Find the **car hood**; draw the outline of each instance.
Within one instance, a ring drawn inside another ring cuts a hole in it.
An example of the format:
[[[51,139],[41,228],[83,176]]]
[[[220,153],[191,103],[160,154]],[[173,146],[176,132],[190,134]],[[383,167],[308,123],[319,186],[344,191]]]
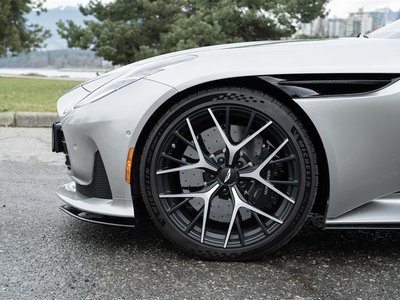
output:
[[[255,47],[259,46],[263,46],[271,44],[287,43],[290,41],[259,41],[257,42],[250,42],[238,43],[226,44],[204,47],[196,48],[174,52],[153,57],[129,64],[106,73],[100,76],[94,78],[81,84],[82,89],[83,87],[87,92],[92,92],[115,79],[129,72],[133,72],[137,69],[165,60],[177,57],[188,55],[195,55],[207,52],[219,51],[229,49],[235,49]]]
[[[400,40],[369,39],[353,38],[343,38],[328,40],[293,40],[249,42],[203,47],[175,52],[150,58],[127,65],[82,84],[82,86],[86,91],[91,92],[128,72],[135,72],[135,69],[142,69],[149,65],[175,57],[190,55],[195,55],[199,57],[188,64],[182,64],[177,68],[173,68],[171,72],[162,72],[149,76],[150,78],[175,87],[179,78],[178,74],[170,73],[179,70],[185,78],[188,71],[195,76],[196,71],[200,77],[207,73],[223,73],[225,77],[251,75],[307,73],[375,73],[400,72],[400,58],[397,54],[400,49]],[[177,78],[170,80],[163,80],[172,75]]]
[[[393,73],[400,74],[400,57],[398,53],[400,49],[400,40],[357,38],[342,38],[329,40],[307,41],[290,41],[245,43],[233,45],[225,45],[213,48],[203,49],[194,49],[187,53],[197,55],[199,58],[191,61],[152,75],[148,78],[173,87],[179,91],[194,85],[219,79],[248,76],[291,74],[319,74],[342,73]]]
[[[180,91],[196,85],[221,79],[250,76],[289,74],[320,74],[343,73],[391,73],[400,74],[400,57],[398,53],[400,49],[400,40],[391,39],[344,38],[328,40],[308,40],[264,41],[229,44],[191,49],[157,56],[130,64],[83,83],[80,87],[60,99],[58,103],[58,110],[60,115],[66,115],[79,101],[103,87],[105,87],[116,79],[131,74],[135,76],[139,73],[158,65],[162,66],[164,61],[180,61],[172,67],[164,68],[160,71],[141,76],[163,84]],[[195,57],[195,59],[180,59],[185,56]]]

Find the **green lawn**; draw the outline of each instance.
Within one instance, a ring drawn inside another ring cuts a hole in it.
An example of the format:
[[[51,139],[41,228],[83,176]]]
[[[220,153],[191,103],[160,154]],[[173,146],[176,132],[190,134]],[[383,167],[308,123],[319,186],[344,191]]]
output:
[[[0,112],[11,111],[35,111],[56,112],[56,102],[59,97],[72,88],[80,83],[80,81],[51,79],[31,78],[7,77],[0,77]]]

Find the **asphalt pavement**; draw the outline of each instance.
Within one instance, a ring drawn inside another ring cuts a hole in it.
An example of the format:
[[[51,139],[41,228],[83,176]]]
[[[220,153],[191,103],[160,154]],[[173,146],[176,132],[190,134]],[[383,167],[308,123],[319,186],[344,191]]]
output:
[[[400,257],[400,231],[321,231],[321,218],[313,217],[290,243],[276,253],[259,261],[244,263],[211,262],[187,257],[178,251],[160,235],[151,223],[139,229],[124,229],[82,222],[64,214],[57,208],[62,204],[55,194],[56,187],[69,180],[65,173],[64,158],[61,154],[53,154],[50,149],[50,130],[46,128],[0,128],[0,299],[208,299],[344,299],[399,299]]]

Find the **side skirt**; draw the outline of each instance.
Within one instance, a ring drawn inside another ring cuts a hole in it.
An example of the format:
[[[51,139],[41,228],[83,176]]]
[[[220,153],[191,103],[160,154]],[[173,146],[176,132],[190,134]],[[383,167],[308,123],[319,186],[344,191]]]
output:
[[[400,229],[400,193],[395,193],[372,201],[349,212],[336,218],[326,219],[325,229]]]

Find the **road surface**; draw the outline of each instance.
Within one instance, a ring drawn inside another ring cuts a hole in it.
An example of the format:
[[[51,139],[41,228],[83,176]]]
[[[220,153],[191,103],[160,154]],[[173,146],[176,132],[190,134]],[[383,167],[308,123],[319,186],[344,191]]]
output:
[[[246,299],[361,298],[366,299],[399,298],[400,257],[399,253],[400,231],[324,231],[320,229],[321,222],[320,218],[312,218],[295,238],[277,253],[259,261],[244,263],[209,262],[184,256],[169,244],[151,224],[140,229],[124,229],[81,222],[61,212],[58,208],[62,203],[55,195],[56,187],[69,180],[65,173],[64,156],[50,152],[50,129],[0,128],[0,299],[194,299]]]

